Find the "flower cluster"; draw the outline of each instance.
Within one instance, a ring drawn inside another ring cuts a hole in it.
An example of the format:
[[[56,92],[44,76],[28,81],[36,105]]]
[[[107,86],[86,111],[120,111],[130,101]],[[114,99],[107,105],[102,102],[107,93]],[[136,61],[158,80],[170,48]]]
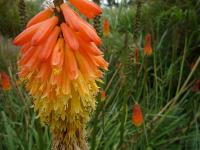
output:
[[[34,102],[34,108],[37,111],[42,123],[49,124],[55,136],[58,140],[64,138],[66,144],[68,144],[68,149],[76,143],[80,148],[85,149],[81,145],[82,133],[91,113],[95,108],[95,97],[99,89],[96,83],[99,81],[103,74],[102,70],[107,70],[108,64],[103,58],[103,54],[98,47],[101,43],[101,40],[92,26],[82,18],[72,9],[70,7],[68,3],[62,3],[59,7],[46,9],[34,16],[28,23],[25,30],[14,39],[14,44],[21,46],[21,57],[18,62],[20,79],[26,82],[26,88],[35,99]],[[90,19],[99,14],[102,10],[94,3],[87,0],[68,0],[73,5],[84,15]]]

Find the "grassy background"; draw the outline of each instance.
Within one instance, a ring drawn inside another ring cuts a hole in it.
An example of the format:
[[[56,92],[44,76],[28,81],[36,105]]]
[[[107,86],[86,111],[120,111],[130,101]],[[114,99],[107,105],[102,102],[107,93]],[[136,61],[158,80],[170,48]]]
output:
[[[133,35],[135,18],[135,3],[128,7],[122,4],[116,8],[105,8],[103,18],[109,18],[111,26],[111,35],[109,38],[103,37],[104,43],[101,48],[104,51],[106,60],[110,63],[109,71],[105,73],[104,82],[101,86],[101,90],[106,90],[106,97],[105,101],[101,101],[100,95],[97,97],[98,103],[97,109],[88,125],[87,130],[88,140],[92,150],[184,150],[200,150],[200,92],[195,93],[192,90],[195,80],[200,79],[200,13],[200,0],[178,0],[174,1],[170,0],[163,1],[149,0],[143,4],[139,40],[140,59],[138,64],[134,63]],[[7,9],[7,2],[5,6],[0,0],[0,11],[6,13],[7,17],[0,13],[0,30],[1,34],[0,49],[0,71],[5,71],[10,75],[12,83],[12,88],[9,92],[0,90],[0,150],[49,150],[51,145],[51,138],[48,127],[42,127],[39,122],[37,116],[38,115],[34,113],[30,95],[24,90],[23,85],[18,83],[16,61],[17,63],[18,49],[12,45],[11,40],[7,37],[12,37],[21,31],[18,14],[16,13],[17,3],[11,0],[13,9]],[[141,105],[145,121],[142,127],[136,128],[132,123],[132,107],[136,101]],[[153,44],[153,55],[149,57],[143,57],[144,37],[148,32],[152,34]],[[41,1],[35,2],[27,2],[27,7],[34,11],[27,11],[29,16],[39,11],[39,5]],[[5,19],[9,20],[4,24]],[[194,67],[190,67],[193,63]]]

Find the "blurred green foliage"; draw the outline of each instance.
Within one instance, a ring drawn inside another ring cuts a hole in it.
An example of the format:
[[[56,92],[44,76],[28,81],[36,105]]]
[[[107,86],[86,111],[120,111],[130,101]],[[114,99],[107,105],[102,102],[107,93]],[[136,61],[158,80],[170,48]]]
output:
[[[18,4],[19,0],[0,0],[0,34],[4,36],[10,37],[14,37],[15,36],[22,31],[23,27],[21,26],[19,17]],[[41,0],[38,0],[34,1],[25,1],[26,5],[26,12],[27,20],[28,20],[41,9]]]

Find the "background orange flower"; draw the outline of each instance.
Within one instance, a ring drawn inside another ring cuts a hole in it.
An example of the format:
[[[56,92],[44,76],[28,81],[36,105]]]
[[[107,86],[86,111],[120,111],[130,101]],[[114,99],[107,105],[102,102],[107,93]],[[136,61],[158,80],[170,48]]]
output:
[[[145,37],[145,42],[144,51],[144,55],[148,56],[152,55],[153,49],[152,48],[151,39],[151,35],[149,32]]]
[[[8,75],[4,72],[1,72],[0,75],[0,87],[4,90],[9,90],[11,87],[10,79]]]
[[[110,24],[108,19],[105,19],[103,22],[103,33],[105,37],[108,37],[110,34]]]
[[[132,120],[133,124],[138,127],[142,125],[143,121],[143,115],[139,104],[136,103],[133,107]]]

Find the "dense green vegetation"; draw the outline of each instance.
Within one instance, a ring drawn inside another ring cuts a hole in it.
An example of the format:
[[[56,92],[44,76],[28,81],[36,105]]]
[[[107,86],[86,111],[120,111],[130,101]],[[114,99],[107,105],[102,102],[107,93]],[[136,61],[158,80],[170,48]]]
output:
[[[103,37],[103,41],[102,50],[104,51],[106,60],[110,63],[109,70],[105,73],[104,84],[101,85],[101,90],[105,90],[107,95],[105,101],[101,101],[101,95],[97,96],[98,102],[97,109],[87,127],[87,133],[89,142],[91,149],[102,150],[173,150],[200,150],[200,91],[196,92],[192,90],[196,80],[200,80],[200,0],[168,0],[164,1],[148,0],[142,4],[140,24],[137,38],[133,38],[135,31],[135,24],[136,4],[134,0],[128,7],[123,3],[114,8],[106,7],[102,16],[102,20],[107,17],[110,21],[111,27],[111,33],[110,37]],[[4,1],[0,0],[0,31],[1,35],[0,46],[0,72],[5,71],[10,75],[12,83],[12,89],[9,91],[4,91],[0,89],[0,150],[49,150],[51,145],[51,139],[48,127],[42,127],[32,106],[31,98],[24,88],[23,84],[18,82],[17,73],[17,65],[18,49],[12,45],[11,38],[21,30],[20,23],[17,11],[17,1],[10,0]],[[132,120],[132,109],[135,102],[138,102],[141,106],[145,120],[142,126],[138,128],[133,125]],[[152,34],[153,55],[147,57],[143,55],[143,50],[146,33]],[[39,5],[41,1],[35,2],[27,2],[27,18],[39,11]],[[135,63],[134,58],[136,46],[139,48],[139,62]]]

